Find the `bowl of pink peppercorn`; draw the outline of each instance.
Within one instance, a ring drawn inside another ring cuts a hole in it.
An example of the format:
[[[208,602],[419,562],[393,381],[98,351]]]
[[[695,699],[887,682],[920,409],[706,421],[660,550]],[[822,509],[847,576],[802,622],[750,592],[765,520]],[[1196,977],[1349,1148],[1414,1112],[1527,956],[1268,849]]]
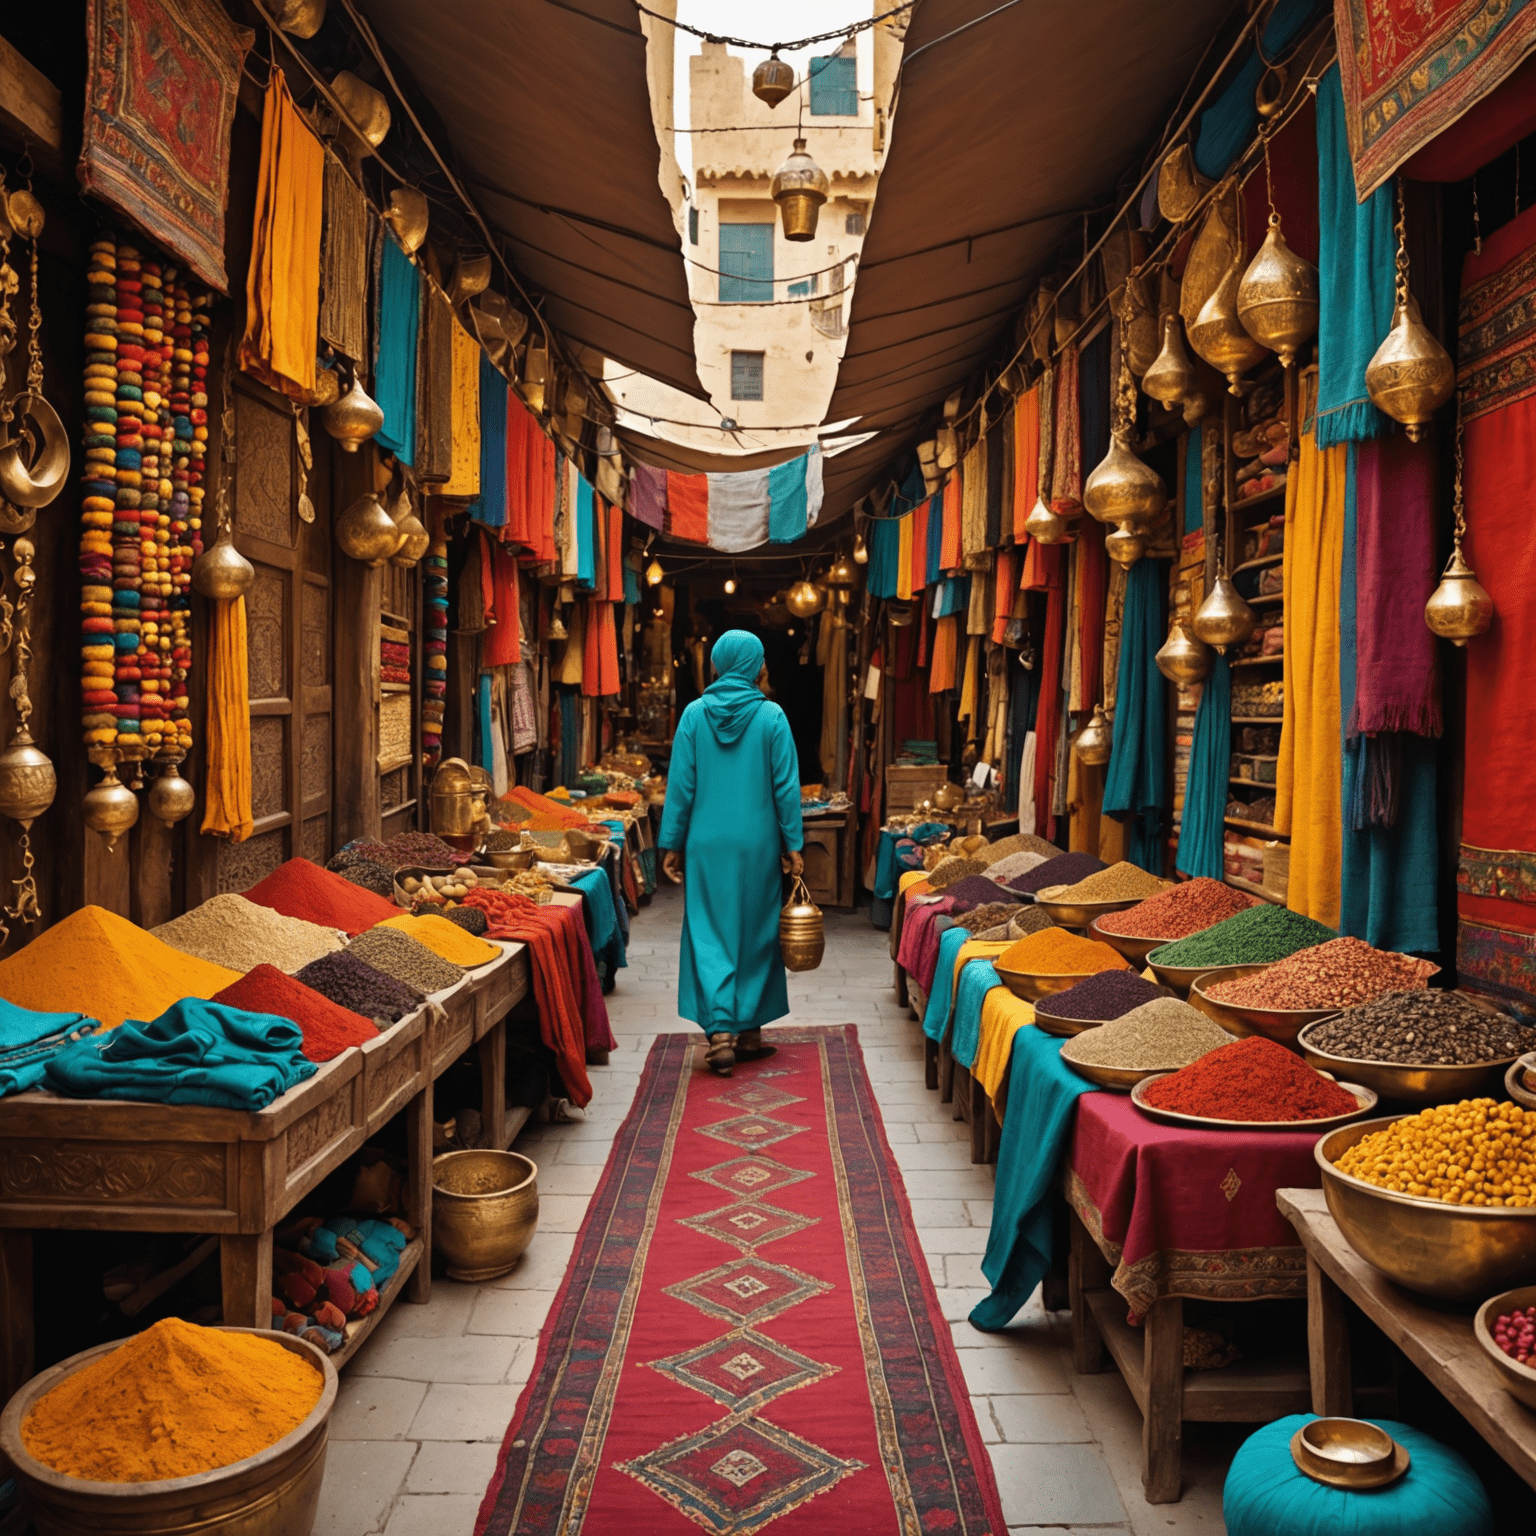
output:
[[[1474,1332],[1479,1344],[1500,1375],[1507,1390],[1524,1404],[1536,1409],[1536,1286],[1526,1286],[1498,1294],[1482,1304],[1475,1315]]]

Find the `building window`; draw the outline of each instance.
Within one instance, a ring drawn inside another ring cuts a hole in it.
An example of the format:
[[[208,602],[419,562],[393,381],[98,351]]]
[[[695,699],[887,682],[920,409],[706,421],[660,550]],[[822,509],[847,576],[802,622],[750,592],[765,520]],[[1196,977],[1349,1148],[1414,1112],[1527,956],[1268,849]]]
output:
[[[789,284],[787,292],[789,297],[808,297],[817,293],[819,289],[819,274],[812,274],[809,278]]]
[[[866,232],[866,216],[862,211],[845,215],[845,234],[852,236],[863,236]]]
[[[773,295],[773,247],[774,227],[773,223],[721,223],[719,227],[719,301],[729,303],[771,302]]]
[[[810,111],[813,116],[858,116],[857,61],[853,53],[840,53],[831,56],[813,57],[810,63]]]
[[[699,242],[699,209],[691,205],[688,210],[688,230],[690,243],[696,246]]]
[[[760,401],[764,398],[763,391],[764,353],[760,351],[742,351],[732,350],[731,355],[731,399],[741,401]]]

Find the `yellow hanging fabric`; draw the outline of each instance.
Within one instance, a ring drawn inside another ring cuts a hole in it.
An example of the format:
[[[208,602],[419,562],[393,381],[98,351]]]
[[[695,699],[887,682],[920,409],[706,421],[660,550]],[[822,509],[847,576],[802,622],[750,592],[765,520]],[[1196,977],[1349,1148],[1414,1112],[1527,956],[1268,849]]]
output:
[[[210,631],[206,741],[207,765],[203,833],[224,836],[239,844],[251,836],[253,829],[251,747],[246,605],[243,597],[214,602]]]
[[[914,592],[911,567],[914,532],[914,514],[910,513],[900,518],[898,528],[899,548],[897,570],[897,600],[910,601]]]
[[[450,478],[439,490],[441,495],[473,497],[479,494],[481,442],[480,429],[479,368],[480,348],[456,318],[451,328],[452,342],[452,392],[451,405],[452,456]]]
[[[968,737],[974,737],[976,733],[975,718],[977,707],[980,637],[972,635],[969,639],[958,716],[960,720],[969,722]]]

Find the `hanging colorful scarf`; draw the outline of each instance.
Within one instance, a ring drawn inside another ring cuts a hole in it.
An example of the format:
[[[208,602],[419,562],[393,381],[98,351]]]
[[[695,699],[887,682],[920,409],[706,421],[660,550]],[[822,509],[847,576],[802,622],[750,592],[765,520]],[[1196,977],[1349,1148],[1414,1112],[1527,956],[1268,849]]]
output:
[[[479,359],[480,454],[477,493],[469,508],[470,517],[488,527],[501,528],[506,524],[508,513],[507,478],[508,384],[506,379],[481,352]]]
[[[706,476],[684,474],[668,471],[667,478],[668,533],[676,539],[702,544],[708,543],[708,484]]]
[[[440,489],[441,495],[467,497],[476,495],[480,487],[480,348],[455,317],[451,324],[452,374],[451,412],[451,463],[449,479]]]
[[[352,363],[362,363],[366,356],[366,301],[372,214],[363,191],[336,155],[326,154],[324,172],[324,227],[321,262],[321,296],[318,317],[319,336]]]
[[[250,837],[253,830],[249,674],[245,598],[215,601],[210,626],[207,719],[207,765],[203,833],[224,836],[237,843]]]
[[[900,538],[899,520],[887,518],[874,520],[869,528],[868,591],[872,597],[888,600],[896,597],[898,586],[898,569]]]
[[[929,562],[928,541],[931,501],[925,501],[911,513],[912,519],[911,570],[910,583],[914,593],[926,588]]]
[[[943,570],[951,573],[958,572],[963,566],[963,488],[957,474],[952,474],[942,490],[943,524],[940,559]]]
[[[1083,474],[1083,453],[1079,383],[1079,354],[1076,344],[1064,348],[1056,365],[1053,388],[1054,400],[1054,431],[1051,449],[1050,508],[1061,515],[1071,515],[1081,510]]]
[[[971,561],[987,549],[986,509],[987,459],[985,438],[979,438],[964,455],[958,470],[960,485],[962,543],[962,559],[967,569],[974,568]]]
[[[417,356],[421,313],[420,276],[414,264],[392,236],[386,232],[382,256],[375,384],[376,398],[385,418],[375,440],[406,465],[414,465],[416,454]]]
[[[1175,868],[1191,877],[1223,878],[1224,819],[1229,786],[1231,733],[1230,664],[1226,656],[1218,655],[1204,684],[1195,721]]]
[[[581,688],[583,696],[596,698],[618,694],[620,688],[619,665],[613,603],[590,600],[587,604],[587,615]]]
[[[985,472],[984,549],[994,550],[1001,544],[1003,533],[1003,480],[1004,456],[1003,419],[999,417],[987,425],[983,439]]]
[[[953,689],[956,685],[959,637],[959,619],[957,615],[941,618],[935,627],[933,655],[929,673],[929,693],[939,693]]]
[[[1013,539],[1022,545],[1026,536],[1025,523],[1039,495],[1040,445],[1041,420],[1040,413],[1041,390],[1038,383],[1015,402],[1013,422],[1015,435],[1013,509]]]
[[[898,538],[897,547],[897,583],[896,598],[901,601],[909,601],[913,595],[912,570],[913,514],[909,513],[897,519]]]
[[[634,463],[630,470],[628,509],[632,517],[645,526],[661,532],[665,527],[667,514],[667,474],[665,470],[646,464]]]
[[[1167,798],[1166,745],[1166,683],[1156,666],[1155,655],[1162,642],[1161,607],[1163,568],[1159,561],[1143,557],[1127,573],[1111,759],[1106,774],[1102,813],[1128,823],[1127,860],[1158,874],[1165,864],[1159,836]]]
[[[1048,838],[1055,837],[1051,819],[1058,732],[1061,726],[1063,697],[1061,682],[1065,632],[1064,546],[1034,546],[1044,568],[1047,597],[1044,636],[1039,667],[1039,698],[1035,722],[1035,758],[1033,780],[1035,827]]]

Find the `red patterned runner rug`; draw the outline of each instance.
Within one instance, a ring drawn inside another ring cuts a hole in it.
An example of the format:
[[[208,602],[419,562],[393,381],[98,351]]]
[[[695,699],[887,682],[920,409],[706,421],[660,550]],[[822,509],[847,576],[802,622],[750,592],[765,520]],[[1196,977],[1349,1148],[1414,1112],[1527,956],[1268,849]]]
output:
[[[778,1054],[722,1080],[704,1071],[702,1034],[667,1034],[654,1043],[632,1107],[592,1201],[477,1522],[476,1536],[695,1536],[699,1528],[718,1536],[821,1536],[828,1531],[873,1536],[1003,1536],[1005,1529],[991,1468],[863,1064],[855,1026],[773,1030]]]

